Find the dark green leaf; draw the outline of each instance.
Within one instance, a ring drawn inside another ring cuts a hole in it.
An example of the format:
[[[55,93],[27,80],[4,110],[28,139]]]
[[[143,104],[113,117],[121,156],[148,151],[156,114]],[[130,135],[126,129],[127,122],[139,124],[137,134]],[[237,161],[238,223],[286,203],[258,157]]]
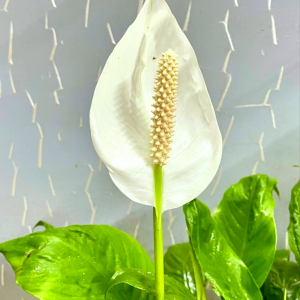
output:
[[[125,268],[137,268],[152,272],[154,266],[148,255],[135,239],[125,233],[110,226],[99,225],[97,226],[74,226],[50,229],[0,244],[0,250],[16,272],[16,282],[26,291],[43,300],[54,300],[78,299],[99,300],[103,299],[111,278],[118,269]],[[126,286],[114,289],[110,299],[117,300],[130,299],[131,293],[136,293],[132,287]]]
[[[210,213],[209,208],[198,200],[194,200],[184,206],[183,209],[185,215],[190,241],[203,272],[208,281],[213,287],[218,294],[223,296],[227,300],[237,299],[240,300],[261,300],[262,298],[260,291],[250,272],[243,262],[230,247],[218,228]]]
[[[276,248],[276,229],[274,217],[274,212],[275,202],[272,196],[273,190],[278,191],[276,187],[277,180],[271,179],[266,175],[258,175],[251,176],[241,179],[238,183],[231,186],[224,194],[223,198],[214,214],[214,218],[221,232],[231,247],[242,260],[249,269],[259,287],[263,284],[269,272],[273,262]]]
[[[279,259],[289,261],[290,259],[290,250],[277,250],[275,254],[275,259]]]
[[[152,296],[156,296],[155,287],[155,276],[153,272],[147,272],[143,270],[131,269],[123,269],[125,270],[120,270],[116,272],[111,281],[109,286],[108,291],[113,287],[121,283],[127,284],[133,287],[147,292]],[[195,300],[195,298],[183,284],[172,278],[165,275],[165,299],[170,300]],[[150,299],[155,299],[154,297]]]
[[[35,229],[35,228],[40,226],[45,228],[47,231],[47,229],[51,229],[55,227],[50,224],[46,222],[41,220],[42,221],[40,221],[32,228]]]
[[[291,192],[291,200],[289,205],[290,217],[290,223],[288,228],[289,242],[290,247],[291,251],[295,254],[295,257],[299,265],[300,263],[300,179],[298,182],[293,188]]]
[[[191,247],[189,243],[184,243],[180,244],[177,244],[168,248],[164,258],[164,264],[165,274],[179,281],[187,287],[191,292],[194,296],[196,293],[196,287],[194,271],[193,267]]]
[[[262,289],[264,296],[267,300],[300,300],[300,268],[296,263],[285,260],[279,259],[275,259],[274,263],[269,274],[265,283]]]

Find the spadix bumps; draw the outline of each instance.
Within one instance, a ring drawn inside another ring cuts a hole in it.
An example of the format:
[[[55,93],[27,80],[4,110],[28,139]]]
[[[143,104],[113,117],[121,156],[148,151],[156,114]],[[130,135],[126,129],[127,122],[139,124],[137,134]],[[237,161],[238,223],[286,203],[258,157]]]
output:
[[[152,98],[156,101],[152,105],[155,109],[151,112],[155,115],[151,119],[153,123],[151,126],[153,128],[150,135],[151,137],[151,152],[150,157],[154,158],[154,164],[166,165],[167,160],[170,156],[168,154],[171,149],[170,145],[172,142],[172,138],[174,131],[173,127],[175,126],[175,108],[177,92],[176,89],[178,85],[177,82],[178,68],[177,55],[173,50],[169,50],[163,54],[159,63],[159,67],[157,71],[157,77],[156,77],[154,90],[155,94]]]

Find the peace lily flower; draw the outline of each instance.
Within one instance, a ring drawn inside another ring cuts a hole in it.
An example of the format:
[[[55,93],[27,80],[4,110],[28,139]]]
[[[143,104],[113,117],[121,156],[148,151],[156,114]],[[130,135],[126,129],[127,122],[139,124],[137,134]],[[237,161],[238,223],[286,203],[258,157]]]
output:
[[[123,194],[135,202],[155,207],[154,165],[163,165],[162,212],[181,206],[198,196],[208,185],[214,177],[219,166],[222,150],[222,140],[211,101],[193,49],[164,0],[147,0],[136,20],[128,29],[109,57],[95,90],[90,113],[90,124],[93,143],[98,154],[107,167],[113,181]]]

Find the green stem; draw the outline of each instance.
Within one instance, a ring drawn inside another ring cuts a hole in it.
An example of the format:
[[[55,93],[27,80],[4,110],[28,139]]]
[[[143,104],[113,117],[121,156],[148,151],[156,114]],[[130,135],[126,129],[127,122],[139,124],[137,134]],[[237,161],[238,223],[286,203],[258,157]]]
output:
[[[154,174],[155,196],[155,202],[156,206],[153,210],[153,216],[154,238],[154,248],[155,266],[155,270],[156,290],[157,300],[164,300],[164,271],[163,248],[163,232],[162,209],[162,201],[163,181],[162,166],[155,164],[154,167]]]
[[[193,249],[191,249],[192,255],[192,260],[194,272],[196,284],[197,298],[197,300],[206,300],[205,288],[203,282],[203,278],[201,268],[199,264],[196,259],[195,254]]]

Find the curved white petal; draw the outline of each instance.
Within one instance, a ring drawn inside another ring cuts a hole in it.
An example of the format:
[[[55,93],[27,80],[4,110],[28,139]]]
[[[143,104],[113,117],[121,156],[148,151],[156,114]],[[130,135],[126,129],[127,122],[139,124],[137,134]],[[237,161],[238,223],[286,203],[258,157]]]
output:
[[[153,163],[149,156],[150,128],[151,107],[156,69],[161,54],[170,48],[178,54],[179,71],[178,82],[178,91],[175,130],[170,158],[163,168],[164,176],[163,199],[163,211],[181,206],[199,195],[211,181],[217,170],[221,159],[222,147],[222,140],[212,105],[193,49],[164,0],[147,0],[136,20],[129,28],[110,56],[103,71],[96,88],[90,113],[90,121],[93,143],[98,154],[108,168],[111,178],[120,190],[132,200],[142,204],[155,206],[154,195]]]

